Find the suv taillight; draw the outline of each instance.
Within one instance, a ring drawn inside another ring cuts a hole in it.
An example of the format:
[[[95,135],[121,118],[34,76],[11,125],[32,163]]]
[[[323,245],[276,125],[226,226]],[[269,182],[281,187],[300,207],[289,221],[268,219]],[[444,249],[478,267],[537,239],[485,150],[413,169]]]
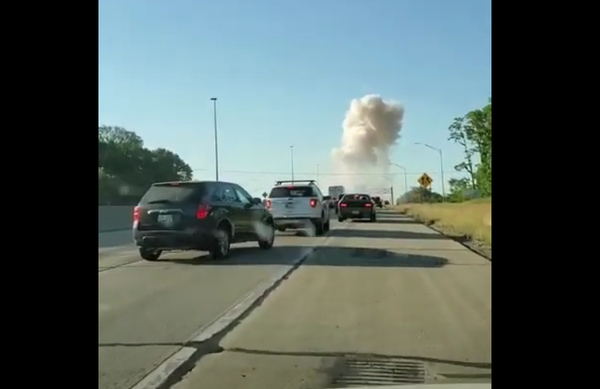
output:
[[[272,205],[272,204],[271,200],[267,199],[265,203],[265,205],[267,209],[271,209]]]
[[[371,203],[367,203],[366,202],[365,207],[372,207],[372,204]]]
[[[348,205],[345,203],[340,203],[339,206],[341,207],[345,207]]]
[[[139,221],[140,213],[140,208],[139,206],[135,206],[133,212],[133,220],[134,222],[138,222]]]
[[[198,208],[196,214],[196,218],[199,219],[205,219],[209,214],[210,210],[210,206],[205,204],[201,204]]]
[[[310,199],[310,206],[314,208],[315,207],[317,206],[318,200],[316,199]]]

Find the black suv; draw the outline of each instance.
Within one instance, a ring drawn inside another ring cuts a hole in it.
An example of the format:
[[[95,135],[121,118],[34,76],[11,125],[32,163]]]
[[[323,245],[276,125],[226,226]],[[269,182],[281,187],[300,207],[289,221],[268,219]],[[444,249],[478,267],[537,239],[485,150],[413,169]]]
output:
[[[230,244],[256,240],[261,248],[268,249],[273,246],[275,234],[273,220],[260,199],[251,197],[245,189],[235,183],[204,181],[177,182],[156,183],[151,186],[135,208],[133,215],[134,222],[133,227],[134,239],[143,260],[156,261],[164,250],[197,250],[210,252],[214,258],[224,258],[229,254]]]

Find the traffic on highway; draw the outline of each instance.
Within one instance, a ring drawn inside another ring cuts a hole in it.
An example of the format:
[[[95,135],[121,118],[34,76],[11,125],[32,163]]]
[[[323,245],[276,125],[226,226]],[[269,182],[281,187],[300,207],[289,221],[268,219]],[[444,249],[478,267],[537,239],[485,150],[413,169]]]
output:
[[[265,205],[236,183],[209,181],[155,183],[131,210],[131,226],[118,232],[99,233],[99,332],[99,388],[214,388],[349,387],[353,385],[452,383],[454,375],[480,377],[466,382],[490,381],[491,375],[491,263],[455,242],[387,207],[377,208],[375,200],[368,194],[342,194],[337,205],[338,218],[330,218],[335,212],[313,179],[306,181],[278,181],[271,190]],[[223,234],[227,235],[227,248],[223,247]]]
[[[98,9],[98,389],[490,389],[492,380],[491,213],[492,204],[491,1],[272,1],[135,1],[99,0]]]

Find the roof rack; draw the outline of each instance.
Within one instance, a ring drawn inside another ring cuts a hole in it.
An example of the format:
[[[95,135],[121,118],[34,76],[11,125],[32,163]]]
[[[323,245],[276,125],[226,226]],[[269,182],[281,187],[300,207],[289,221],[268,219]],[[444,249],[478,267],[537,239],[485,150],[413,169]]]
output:
[[[280,185],[283,183],[312,183],[310,184],[315,183],[315,180],[278,180],[277,182],[276,180],[276,185]]]

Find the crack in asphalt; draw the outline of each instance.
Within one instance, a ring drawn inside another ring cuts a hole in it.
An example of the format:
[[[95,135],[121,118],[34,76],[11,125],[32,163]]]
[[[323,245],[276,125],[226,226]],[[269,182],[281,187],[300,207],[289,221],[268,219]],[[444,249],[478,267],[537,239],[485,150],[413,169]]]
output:
[[[135,259],[133,260],[128,262],[115,265],[111,266],[99,266],[98,269],[98,273],[101,273],[106,271],[115,269],[127,266],[135,263],[141,262],[141,260],[139,259]]]
[[[114,343],[102,343],[98,344],[98,347],[152,347],[154,346],[159,347],[164,346],[177,347],[181,347],[185,346],[185,342],[165,342],[143,343],[122,343],[116,342]]]

